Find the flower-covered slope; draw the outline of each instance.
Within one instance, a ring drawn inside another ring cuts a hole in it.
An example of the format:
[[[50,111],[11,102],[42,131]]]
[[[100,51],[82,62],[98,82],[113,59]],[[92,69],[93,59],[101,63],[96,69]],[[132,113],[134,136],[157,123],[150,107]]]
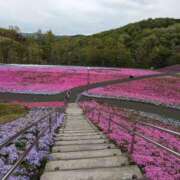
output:
[[[179,77],[171,76],[165,76],[167,77],[162,77],[146,79],[133,81],[127,83],[123,83],[114,85],[110,85],[105,87],[93,89],[94,90],[89,91],[90,93],[95,94],[108,96],[119,97],[124,97],[128,99],[140,100],[142,101],[149,102],[153,102],[159,104],[161,103],[169,105],[180,106],[180,79]]]
[[[43,129],[47,129],[46,133],[40,138],[39,143],[39,151],[34,147],[28,154],[25,159],[9,179],[16,180],[28,180],[33,179],[39,175],[42,164],[49,158],[48,154],[50,150],[50,148],[54,142],[53,137],[53,133],[55,129],[60,126],[63,120],[63,114],[59,115],[56,119],[56,114],[53,109],[45,108],[34,108],[26,117],[18,119],[15,121],[6,124],[0,127],[0,144],[6,141],[10,137],[11,137],[22,129],[33,123],[37,121],[48,113],[52,113],[52,129],[50,133],[49,128],[49,119],[48,117],[42,121],[38,125],[38,129],[39,133],[43,131]],[[13,165],[18,159],[22,153],[24,151],[34,142],[36,135],[36,131],[35,127],[30,128],[32,129],[27,130],[24,134],[19,137],[12,143],[7,146],[0,149],[0,179]]]
[[[92,83],[110,80],[117,79],[121,79],[129,77],[130,75],[135,76],[140,76],[159,73],[155,71],[136,69],[131,69],[109,68],[96,68],[74,67],[48,66],[17,66],[13,65],[9,66],[5,66],[1,65],[0,68],[0,92],[16,92],[20,93],[41,94],[55,94],[78,86],[87,85],[88,81],[88,72],[89,74],[89,82]]]
[[[179,180],[180,176],[180,160],[176,157],[154,145],[146,141],[142,138],[136,136],[135,141],[134,150],[132,156],[133,161],[139,165],[145,173],[146,177],[151,180]],[[131,134],[127,132],[127,130],[120,128],[115,124],[111,122],[111,130],[108,134],[108,124],[109,112],[112,113],[111,117],[113,121],[117,122],[122,126],[132,130],[134,121],[137,117],[130,113],[127,109],[117,108],[113,108],[103,104],[92,101],[81,103],[82,108],[86,110],[90,109],[95,107],[95,111],[93,113],[88,111],[87,115],[91,121],[101,128],[107,134],[109,138],[113,140],[120,146],[122,150],[126,151],[130,151],[131,144],[132,138]],[[136,127],[138,132],[176,151],[180,153],[180,138],[177,136],[146,126],[137,123]],[[174,129],[174,127],[170,127],[170,125],[166,125],[157,121],[151,120],[151,123],[158,125],[165,128]],[[101,116],[99,116],[99,112],[101,112]]]

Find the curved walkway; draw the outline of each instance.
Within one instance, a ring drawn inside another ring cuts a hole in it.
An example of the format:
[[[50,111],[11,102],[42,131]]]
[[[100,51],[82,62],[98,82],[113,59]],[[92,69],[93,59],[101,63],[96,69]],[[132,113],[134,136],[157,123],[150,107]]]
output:
[[[29,94],[11,93],[4,93],[0,92],[0,101],[13,101],[17,100],[29,102],[34,102],[57,101],[63,101],[66,93],[66,91],[60,93],[52,95],[33,94]],[[128,78],[122,79],[111,80],[95,83],[89,85],[89,87],[87,87],[87,85],[76,87],[71,89],[71,102],[74,102],[78,94],[79,94],[87,90],[87,89],[91,89],[99,87],[101,87],[114,84],[128,82],[138,80],[155,77],[159,77],[176,74],[174,73],[163,73],[161,74],[157,74],[142,76],[133,78],[133,79]]]
[[[140,110],[145,112],[158,114],[162,116],[170,118],[177,119],[179,118],[180,110],[168,107],[161,105],[158,106],[150,103],[137,102],[133,101],[128,101],[111,98],[101,98],[102,101],[111,103],[113,105],[117,105],[123,107],[132,108],[130,109]],[[13,101],[17,100],[31,102],[36,102],[41,101],[39,102],[52,101],[63,101],[66,93],[66,91],[61,93],[53,95],[43,95],[29,94],[9,93],[0,93],[0,100],[3,101]],[[177,73],[174,73],[170,72],[170,73],[157,74],[138,77],[136,77],[132,79],[127,78],[125,79],[120,79],[107,81],[90,84],[89,87],[85,86],[76,87],[71,89],[71,97],[70,102],[75,102],[76,99],[78,95],[87,90],[99,87],[101,87],[113,84],[128,82],[138,80],[150,78],[155,77],[161,77],[169,75],[173,75]],[[97,99],[97,96],[93,98]]]
[[[114,98],[116,97],[104,97],[106,96],[101,97],[94,95],[82,94],[81,99],[82,101],[87,100],[96,100],[100,102],[105,102],[113,106],[123,107],[124,108],[133,109],[139,111],[147,112],[148,113],[157,114],[165,118],[169,118],[178,120],[180,115],[180,109],[177,109],[169,107],[162,105],[156,105],[151,103],[138,101],[129,100]]]

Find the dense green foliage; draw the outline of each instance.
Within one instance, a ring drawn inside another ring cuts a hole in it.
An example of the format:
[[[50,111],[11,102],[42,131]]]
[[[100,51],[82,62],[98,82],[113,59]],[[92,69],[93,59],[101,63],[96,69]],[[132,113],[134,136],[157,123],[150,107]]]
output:
[[[50,31],[44,34],[39,31],[34,34],[23,36],[14,29],[8,30],[0,29],[0,63],[13,63],[36,64],[51,64],[74,65],[99,66],[133,67],[148,68],[152,67],[157,68],[180,63],[180,19],[158,18],[160,19],[150,19],[128,25],[123,27],[89,36],[77,35],[79,36],[56,36]]]

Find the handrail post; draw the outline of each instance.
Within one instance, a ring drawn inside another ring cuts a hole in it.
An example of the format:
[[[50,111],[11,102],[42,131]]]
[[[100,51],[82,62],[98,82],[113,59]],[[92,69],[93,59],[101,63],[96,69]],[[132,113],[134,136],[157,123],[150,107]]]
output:
[[[37,123],[35,126],[35,136],[37,141],[35,146],[36,146],[37,153],[39,150],[39,143],[38,138],[39,134],[38,125]]]
[[[92,113],[92,120],[94,120],[95,112],[94,110]]]
[[[51,114],[49,117],[49,131],[51,134],[51,129],[52,121]]]
[[[98,119],[98,125],[100,122],[100,118],[101,112],[99,110]]]
[[[132,129],[133,133],[132,131],[132,136],[130,148],[130,154],[132,154],[134,150],[135,137],[136,127],[137,122],[136,121],[133,125],[133,131]]]
[[[109,118],[108,121],[109,119],[108,124],[108,133],[111,133],[111,112],[109,115]]]
[[[56,120],[57,122],[58,116],[58,109],[55,114]]]

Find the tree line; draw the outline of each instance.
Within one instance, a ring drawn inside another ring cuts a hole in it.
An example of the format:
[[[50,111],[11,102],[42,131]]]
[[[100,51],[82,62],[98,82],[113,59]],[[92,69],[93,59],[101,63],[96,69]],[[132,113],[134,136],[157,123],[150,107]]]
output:
[[[180,19],[160,18],[155,19],[144,20],[136,23],[129,24],[123,27],[116,29],[88,36],[81,35],[73,36],[55,36],[51,30],[43,34],[40,29],[38,32],[31,34],[25,34],[21,33],[18,27],[11,27],[7,29],[0,28],[0,63],[38,64],[70,65],[97,66],[126,67],[151,68],[158,68],[175,64],[180,64]]]

